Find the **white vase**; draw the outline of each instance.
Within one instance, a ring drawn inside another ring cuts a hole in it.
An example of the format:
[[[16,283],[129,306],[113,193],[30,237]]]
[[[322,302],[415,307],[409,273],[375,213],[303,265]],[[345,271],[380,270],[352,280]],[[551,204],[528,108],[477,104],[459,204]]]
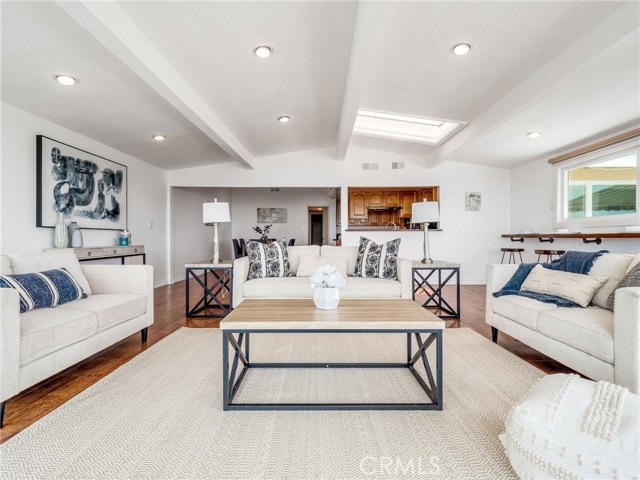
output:
[[[83,237],[82,232],[76,222],[71,222],[69,226],[69,235],[71,247],[76,248],[83,248]]]
[[[314,295],[314,300],[315,306],[319,309],[328,310],[337,309],[340,300],[339,289],[337,288],[315,288]]]
[[[56,248],[66,248],[68,245],[69,236],[67,227],[64,221],[64,214],[59,211],[57,221],[55,225],[55,231],[54,244]]]

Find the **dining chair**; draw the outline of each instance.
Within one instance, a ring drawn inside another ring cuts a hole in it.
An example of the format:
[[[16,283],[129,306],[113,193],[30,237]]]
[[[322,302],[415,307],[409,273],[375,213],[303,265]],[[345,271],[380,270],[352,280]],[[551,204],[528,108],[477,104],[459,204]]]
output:
[[[288,246],[294,246],[295,242],[295,239],[290,239],[288,243]]]

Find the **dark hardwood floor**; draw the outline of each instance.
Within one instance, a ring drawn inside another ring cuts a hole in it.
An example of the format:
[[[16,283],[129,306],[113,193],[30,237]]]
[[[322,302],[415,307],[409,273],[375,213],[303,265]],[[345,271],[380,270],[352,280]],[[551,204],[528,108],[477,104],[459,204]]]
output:
[[[155,289],[155,322],[149,329],[147,344],[142,344],[138,333],[133,335],[23,392],[7,401],[5,413],[4,426],[0,432],[0,443],[10,438],[52,411],[154,344],[182,327],[197,328],[210,328],[219,326],[219,319],[190,319],[185,316],[185,281]],[[490,327],[484,323],[485,297],[485,286],[462,286],[461,301],[461,319],[446,321],[447,328],[468,327],[490,339]],[[498,343],[505,348],[547,373],[571,372],[571,370],[500,332]],[[201,290],[197,289],[194,279],[192,281],[193,300],[197,298]],[[445,296],[453,294],[452,287],[445,287]]]

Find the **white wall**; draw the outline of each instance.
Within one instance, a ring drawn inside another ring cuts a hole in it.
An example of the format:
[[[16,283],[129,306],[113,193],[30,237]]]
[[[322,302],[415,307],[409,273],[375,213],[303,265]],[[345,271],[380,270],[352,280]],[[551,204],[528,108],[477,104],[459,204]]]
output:
[[[499,262],[500,234],[510,231],[511,212],[510,205],[511,195],[509,170],[454,162],[448,162],[433,168],[423,168],[420,158],[386,152],[350,148],[346,161],[336,161],[333,147],[261,158],[255,170],[246,169],[234,163],[180,170],[169,172],[169,184],[175,186],[281,187],[325,187],[334,185],[342,187],[342,219],[347,219],[347,186],[440,186],[442,232],[433,232],[430,237],[433,258],[460,262],[463,283],[485,283],[486,264]],[[412,259],[422,259],[422,234],[417,231],[394,232],[372,231],[363,234],[377,241],[401,237],[400,255]],[[482,208],[480,212],[466,212],[464,208],[465,192],[482,192]],[[357,245],[361,232],[348,232],[343,228],[343,245]],[[379,170],[365,171],[361,169],[361,162],[379,162]],[[404,161],[407,167],[402,170],[391,170],[392,161]]]
[[[154,266],[154,278],[157,286],[167,282],[167,228],[166,224],[167,186],[167,173],[162,170],[86,137],[8,104],[2,102],[1,123],[0,194],[0,253],[34,252],[53,247],[53,228],[36,228],[36,135],[41,134],[128,166],[128,228],[131,232],[133,244],[143,244],[147,253],[147,263]],[[84,246],[117,245],[117,231],[101,230],[83,230]],[[154,229],[148,229],[149,221],[153,221]]]
[[[545,159],[539,159],[516,168],[511,171],[511,203],[512,207],[511,216],[512,233],[521,233],[526,231],[538,233],[548,233],[553,231],[554,206],[554,167]],[[508,239],[503,239],[504,246],[523,246],[525,250],[525,260],[532,261],[537,258],[533,250],[547,248],[568,250],[595,251],[603,249],[615,252],[636,254],[640,252],[640,239],[603,239],[602,245],[586,244],[580,239],[556,239],[553,244],[547,243],[541,243],[535,239],[526,239],[524,244],[510,242]],[[593,229],[583,228],[582,232],[595,231],[601,232],[612,231],[620,231],[620,228],[597,228]]]
[[[232,197],[231,209],[232,217],[232,232],[233,238],[243,238],[247,239],[260,237],[251,229],[257,225],[257,207],[275,208],[280,207],[287,208],[287,223],[274,223],[269,235],[270,237],[279,239],[283,237],[296,240],[296,245],[307,245],[309,228],[308,211],[309,206],[324,206],[329,207],[329,225],[330,229],[327,244],[335,237],[335,199],[330,199],[330,188],[284,188],[277,192],[272,192],[270,188],[232,188]]]
[[[172,283],[185,279],[185,264],[211,259],[213,254],[213,227],[203,225],[202,220],[202,204],[207,201],[212,201],[216,198],[222,202],[229,202],[231,195],[229,189],[199,188],[183,188],[177,187],[171,189],[171,243],[172,247],[171,274]],[[220,253],[223,259],[234,259],[231,241],[231,223],[220,223],[219,228],[219,237]]]

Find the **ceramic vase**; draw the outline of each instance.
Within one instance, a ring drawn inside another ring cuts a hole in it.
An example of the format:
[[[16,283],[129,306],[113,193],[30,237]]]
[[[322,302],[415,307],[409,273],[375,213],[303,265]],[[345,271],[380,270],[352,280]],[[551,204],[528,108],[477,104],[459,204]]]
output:
[[[82,232],[80,228],[76,222],[71,222],[69,226],[69,235],[71,247],[76,248],[81,248],[83,245],[83,237]]]
[[[64,217],[63,213],[59,212],[55,226],[55,231],[54,244],[56,248],[66,248],[68,245],[69,236],[67,227],[64,221]]]
[[[337,309],[340,300],[339,289],[337,288],[315,288],[314,293],[314,301],[316,308],[326,310],[330,310]]]

